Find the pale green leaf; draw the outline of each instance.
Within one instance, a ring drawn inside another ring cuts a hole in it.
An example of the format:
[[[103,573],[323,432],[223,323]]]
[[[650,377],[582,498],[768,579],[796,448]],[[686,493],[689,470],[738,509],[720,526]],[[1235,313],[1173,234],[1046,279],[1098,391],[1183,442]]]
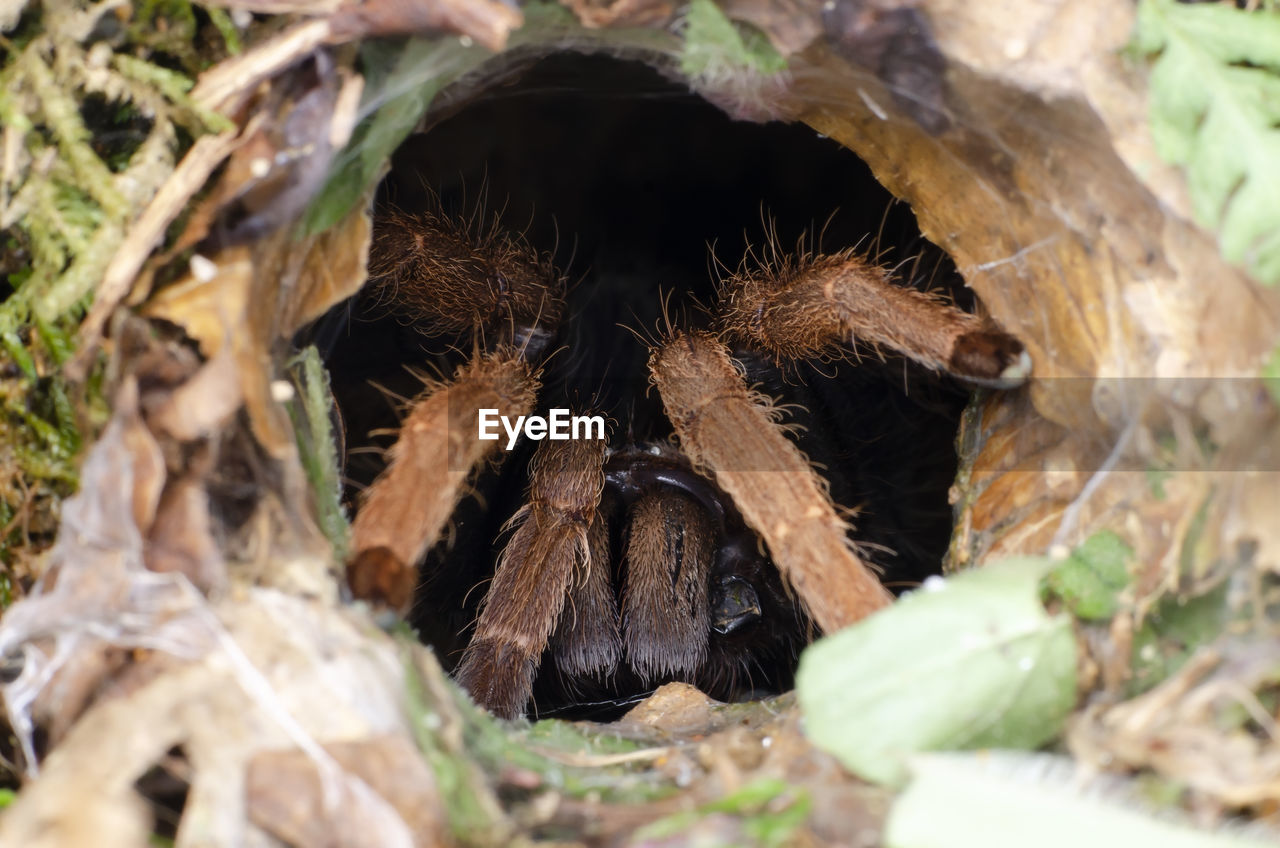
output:
[[[691,77],[715,75],[725,70],[735,68],[748,69],[768,74],[780,72],[786,68],[786,61],[759,31],[733,23],[712,0],[691,0],[687,9],[681,63],[682,72]]]
[[[1128,564],[1133,557],[1133,550],[1113,531],[1101,531],[1091,536],[1050,572],[1045,581],[1046,589],[1062,600],[1073,615],[1083,620],[1100,620],[1109,618],[1119,609],[1119,596],[1130,583]]]
[[[1187,4],[1166,0],[1141,0],[1133,46],[1141,52],[1158,55],[1150,75],[1151,130],[1160,155],[1185,168],[1194,215],[1201,224],[1216,230],[1224,257],[1243,266],[1265,284],[1280,282],[1280,154],[1280,16],[1270,12],[1251,13],[1221,4]]]
[[[812,645],[803,655],[797,677],[797,692],[811,740],[860,776],[876,782],[899,785],[906,776],[906,756],[919,751],[985,748],[1036,748],[1057,736],[1076,699],[1076,651],[1069,616],[1050,616],[1039,601],[1039,583],[1050,563],[1042,559],[1013,559],[965,573],[910,594],[889,609]]]
[[[1096,791],[1084,792],[1079,789],[1079,773],[1071,762],[1060,763],[1058,768],[1046,768],[1044,763],[1030,761],[1019,763],[981,755],[931,754],[912,759],[913,781],[892,806],[883,840],[886,848],[1029,848],[1140,848],[1256,848],[1275,843],[1240,833],[1198,831],[1176,822],[1158,819],[1108,800]]]

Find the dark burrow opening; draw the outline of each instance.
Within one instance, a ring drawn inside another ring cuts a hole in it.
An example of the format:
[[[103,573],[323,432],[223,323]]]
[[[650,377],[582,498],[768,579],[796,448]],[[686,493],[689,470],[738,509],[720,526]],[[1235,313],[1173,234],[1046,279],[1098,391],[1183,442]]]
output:
[[[654,444],[674,444],[656,392],[649,387],[646,340],[660,338],[667,321],[680,327],[706,324],[704,308],[715,300],[715,281],[750,253],[767,261],[770,242],[785,254],[860,246],[893,268],[900,283],[941,291],[968,310],[973,299],[947,256],[920,236],[909,208],[895,201],[854,154],[803,125],[738,122],[641,63],[564,52],[539,61],[437,114],[397,151],[378,198],[378,212],[431,210],[500,223],[552,257],[571,283],[545,370],[539,412],[554,407],[605,412],[612,420],[609,510],[614,586],[622,587],[628,494],[630,456],[650,455]],[[826,479],[835,503],[849,512],[862,556],[882,568],[885,583],[899,592],[940,571],[949,541],[952,515],[947,494],[957,469],[953,442],[968,390],[898,357],[860,349],[843,360],[778,365],[750,351],[736,351],[750,382],[784,406],[793,437]],[[426,334],[368,292],[322,323],[320,331],[346,436],[347,498],[354,513],[362,490],[382,470],[404,403],[422,390],[421,374],[448,376],[475,346],[475,339]],[[448,669],[458,664],[508,532],[503,527],[524,501],[534,444],[524,438],[496,467],[480,471],[444,538],[420,566],[420,586],[410,620]],[[790,689],[799,650],[815,633],[748,530],[752,544],[739,563],[713,575],[709,594],[714,623],[705,669],[687,677],[721,700],[743,699]],[[539,668],[530,715],[606,718],[665,682],[620,667],[602,679],[566,681],[547,651]],[[735,513],[729,499],[689,469],[681,484]],[[746,593],[751,611],[726,626],[713,613]]]

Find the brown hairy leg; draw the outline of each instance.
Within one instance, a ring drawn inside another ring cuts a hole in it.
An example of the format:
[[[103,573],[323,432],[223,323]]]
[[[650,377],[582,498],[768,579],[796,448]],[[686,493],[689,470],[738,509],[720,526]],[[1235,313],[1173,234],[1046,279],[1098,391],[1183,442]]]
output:
[[[465,651],[455,677],[477,702],[501,717],[513,718],[521,714],[530,697],[540,657],[561,616],[572,578],[580,563],[593,555],[588,532],[595,519],[604,486],[604,440],[545,441],[539,446],[531,463],[528,502],[510,521],[515,530],[501,556],[481,608],[473,638]]]
[[[476,329],[508,334],[514,326],[517,346],[521,346],[520,329],[538,326],[554,328],[559,320],[566,283],[548,259],[496,225],[482,231],[474,222],[460,221],[432,211],[411,214],[393,211],[380,218],[373,237],[369,263],[370,285],[380,298],[393,307],[398,315],[429,333],[466,333]]]
[[[474,221],[458,221],[432,211],[413,215],[394,212],[380,217],[370,249],[370,287],[406,321],[427,335],[476,333],[493,344],[495,353],[480,354],[458,369],[452,381],[431,388],[416,400],[389,455],[389,465],[365,492],[352,529],[352,551],[348,565],[348,581],[354,596],[386,604],[405,614],[414,599],[419,559],[436,543],[462,496],[472,469],[494,458],[498,442],[477,440],[479,408],[493,408],[513,419],[532,411],[539,388],[538,369],[533,366],[562,311],[565,282],[548,259],[495,225],[481,232]]]
[[[848,525],[837,515],[824,485],[803,454],[789,441],[776,421],[768,399],[751,393],[725,345],[707,332],[676,332],[651,354],[648,368],[685,453],[700,469],[713,474],[717,483],[732,499],[747,523],[763,538],[776,565],[824,632],[831,632],[866,617],[892,602],[892,597],[855,553],[846,534]]]
[[[562,612],[552,643],[557,668],[564,674],[570,676],[606,675],[615,669],[622,654],[622,641],[617,604],[613,590],[610,568],[609,528],[603,515],[598,510],[588,530],[588,547],[590,556],[577,562],[566,605]]]
[[[987,387],[1008,388],[1021,384],[1030,375],[1031,361],[1021,342],[981,318],[950,305],[931,294],[893,284],[888,271],[850,250],[838,254],[778,259],[774,266],[740,271],[720,283],[720,327],[735,340],[767,352],[780,361],[809,358],[853,341],[891,348],[931,368]]]
[[[653,491],[640,497],[631,507],[625,556],[626,572],[623,602],[623,629],[629,665],[645,680],[668,676],[690,679],[706,661],[710,626],[708,585],[715,548],[715,532],[703,508],[689,497],[670,489]]]
[[[438,540],[456,506],[466,492],[470,471],[493,456],[499,441],[481,441],[477,437],[480,408],[497,408],[500,414],[514,418],[532,411],[539,386],[538,378],[527,362],[510,351],[483,356],[461,367],[452,381],[428,391],[415,403],[402,425],[399,438],[390,450],[388,467],[364,493],[352,529],[348,579],[355,597],[384,603],[403,613],[410,607],[417,584],[417,562]]]

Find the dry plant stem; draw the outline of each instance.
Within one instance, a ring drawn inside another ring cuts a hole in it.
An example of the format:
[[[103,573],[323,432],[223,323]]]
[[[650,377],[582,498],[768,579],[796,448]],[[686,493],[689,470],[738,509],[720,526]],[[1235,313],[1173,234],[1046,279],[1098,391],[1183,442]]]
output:
[[[343,4],[333,16],[334,40],[338,42],[367,38],[443,32],[451,32],[470,37],[491,51],[501,51],[505,46],[509,33],[523,25],[523,16],[520,9],[497,0],[433,0],[429,2],[403,2],[399,0],[363,0]]]
[[[234,104],[264,81],[277,75],[292,65],[304,59],[329,40],[332,34],[332,27],[328,18],[305,20],[286,29],[242,54],[226,60],[202,73],[196,85],[190,93],[192,100],[204,108],[228,112],[233,111]]]
[[[671,491],[656,491],[642,496],[630,510],[628,538],[625,557],[627,570],[623,602],[624,633],[629,664],[645,679],[670,676],[689,678],[706,661],[710,623],[707,588],[714,549],[714,532],[705,510],[682,493]]]
[[[602,514],[597,512],[588,531],[589,558],[577,562],[567,601],[552,641],[557,667],[562,673],[572,676],[603,675],[613,671],[622,655],[622,641],[617,604],[611,583],[609,537],[608,526]]]
[[[851,548],[846,523],[838,517],[824,485],[803,454],[786,437],[776,421],[768,399],[751,393],[723,343],[710,334],[677,332],[651,355],[649,368],[684,451],[697,466],[711,474],[741,512],[747,523],[765,540],[773,560],[824,632],[831,632],[866,617],[890,603],[893,598]]]
[[[232,130],[216,135],[203,137],[197,140],[130,229],[123,243],[110,262],[96,291],[94,303],[80,329],[82,350],[94,350],[108,318],[130,289],[148,255],[161,241],[167,228],[222,161],[227,157],[238,142],[237,134]],[[80,371],[87,371],[87,365],[78,364]]]
[[[730,335],[785,361],[814,357],[854,341],[893,349],[931,368],[984,384],[1015,385],[1027,377],[1031,365],[1021,343],[978,317],[953,307],[930,294],[893,284],[889,271],[854,253],[843,253],[781,261],[774,266],[737,274],[721,284],[720,309],[722,327]]]
[[[500,559],[482,607],[475,632],[457,672],[457,680],[482,705],[501,717],[518,717],[529,700],[540,657],[561,615],[570,583],[580,563],[592,557],[587,533],[595,519],[604,486],[604,440],[543,441],[532,460],[528,502],[512,519],[515,530]]]
[[[432,390],[416,402],[404,422],[386,470],[364,494],[363,502],[352,527],[352,559],[348,569],[351,586],[355,596],[383,602],[402,612],[408,610],[416,584],[416,563],[437,540],[463,494],[471,471],[489,458],[499,442],[477,440],[479,408],[496,408],[502,416],[520,416],[531,412],[540,383],[528,364],[515,353],[505,351],[480,357],[459,369],[453,381]]]

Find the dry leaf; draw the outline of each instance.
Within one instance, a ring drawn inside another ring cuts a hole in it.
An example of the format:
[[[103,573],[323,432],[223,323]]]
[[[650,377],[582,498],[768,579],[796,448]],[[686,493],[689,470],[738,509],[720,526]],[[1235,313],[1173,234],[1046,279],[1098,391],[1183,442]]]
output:
[[[370,216],[364,203],[359,204],[344,220],[315,237],[309,242],[304,265],[290,298],[287,313],[282,322],[281,335],[288,335],[327,312],[332,307],[352,296],[362,288],[367,278],[367,266],[371,232]]]
[[[614,0],[614,2],[593,2],[593,0],[563,0],[563,4],[573,12],[583,26],[587,28],[661,26],[671,19],[675,13],[675,5],[667,0]]]
[[[206,357],[213,358],[230,339],[233,343],[243,324],[255,269],[249,248],[238,246],[226,249],[212,258],[201,257],[193,259],[188,273],[184,278],[154,295],[142,309],[143,315],[164,319],[180,326],[199,343],[201,351]]]
[[[187,577],[198,590],[207,595],[219,593],[226,588],[228,577],[224,557],[214,537],[208,497],[202,474],[174,481],[166,488],[145,546],[145,563],[150,570],[161,573],[180,573]]]
[[[154,403],[148,402],[147,421],[157,434],[182,442],[191,442],[217,433],[243,404],[235,356],[224,347],[189,379]]]
[[[803,50],[823,33],[822,14],[822,3],[818,0],[728,0],[720,4],[725,15],[732,19],[746,22],[761,30],[782,56],[790,56]]]
[[[370,810],[341,805],[326,816],[321,772],[316,762],[300,750],[261,752],[248,763],[247,790],[249,819],[286,844],[304,846],[326,844],[336,848],[381,847],[373,839],[378,830],[360,816]],[[323,748],[345,772],[359,779],[395,809],[413,835],[413,845],[423,848],[450,844],[446,816],[433,775],[412,743],[403,736],[380,736],[357,742],[330,743]]]
[[[505,47],[508,35],[523,24],[523,16],[518,8],[496,0],[354,0],[343,5],[331,18],[334,41],[352,41],[366,38],[424,34],[438,31],[455,33],[470,38],[493,51],[500,51]]]
[[[1072,722],[1066,740],[1074,756],[1098,769],[1148,768],[1179,785],[1185,786],[1232,808],[1280,804],[1280,752],[1271,736],[1275,722],[1253,694],[1277,679],[1277,659],[1274,641],[1232,644],[1221,651],[1202,649],[1175,675],[1146,694],[1117,705],[1093,704]],[[1261,724],[1262,733],[1252,731],[1244,721],[1245,714]]]
[[[151,201],[140,217],[130,227],[124,241],[109,264],[95,292],[94,303],[80,329],[82,350],[93,350],[110,314],[129,291],[146,258],[161,241],[167,228],[202,187],[215,168],[226,158],[236,144],[236,132],[228,131],[221,134],[198,139]]]

